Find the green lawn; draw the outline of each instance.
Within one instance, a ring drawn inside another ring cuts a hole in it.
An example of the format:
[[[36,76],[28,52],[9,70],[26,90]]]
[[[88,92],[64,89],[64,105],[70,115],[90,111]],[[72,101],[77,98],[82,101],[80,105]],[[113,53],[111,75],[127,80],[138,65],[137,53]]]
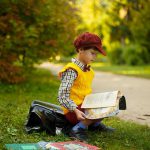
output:
[[[138,66],[129,66],[119,65],[121,66],[117,65],[112,65],[105,63],[101,63],[95,62],[97,63],[93,63],[92,66],[95,70],[101,71],[110,72],[117,74],[132,76],[146,78],[150,78],[150,65]]]
[[[56,99],[57,97],[57,92],[59,85],[59,81],[56,77],[52,76],[48,70],[37,69],[32,72],[29,76],[29,80],[25,83],[16,85],[0,84],[0,142],[0,149],[4,149],[4,144],[9,143],[29,143],[38,142],[42,140],[47,141],[65,141],[70,139],[62,135],[52,136],[46,134],[45,132],[41,133],[26,134],[24,130],[24,125],[28,112],[31,102],[36,99],[54,103],[58,104]],[[111,118],[103,121],[108,125],[111,125],[117,129],[115,133],[111,134],[105,133],[97,133],[89,132],[90,144],[92,144],[102,148],[105,150],[146,150],[150,149],[150,143],[149,145],[150,137],[150,128],[129,122],[122,121],[117,118]]]

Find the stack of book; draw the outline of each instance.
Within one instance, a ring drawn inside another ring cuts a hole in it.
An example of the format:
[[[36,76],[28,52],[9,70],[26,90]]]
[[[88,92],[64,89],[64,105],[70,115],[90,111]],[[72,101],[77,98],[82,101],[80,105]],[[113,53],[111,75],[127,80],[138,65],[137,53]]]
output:
[[[61,142],[49,142],[41,141],[37,143],[21,144],[7,144],[5,145],[7,150],[99,150],[101,149],[97,147],[89,144],[77,141],[73,141]]]

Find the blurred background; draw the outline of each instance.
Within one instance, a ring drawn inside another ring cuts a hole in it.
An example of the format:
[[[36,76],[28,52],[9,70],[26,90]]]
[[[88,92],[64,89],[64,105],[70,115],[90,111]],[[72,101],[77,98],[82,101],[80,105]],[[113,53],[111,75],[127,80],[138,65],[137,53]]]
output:
[[[74,38],[79,34],[86,31],[98,34],[102,39],[104,48],[107,52],[107,57],[103,57],[99,56],[97,60],[98,63],[92,64],[97,70],[110,71],[121,74],[140,76],[150,78],[150,44],[149,40],[150,34],[150,0],[92,0],[26,0],[1,0],[0,3],[0,74],[0,82],[18,83],[23,81],[26,79],[24,71],[30,70],[36,64],[46,61],[65,62],[70,61],[70,57],[74,57],[75,53],[73,42]]]

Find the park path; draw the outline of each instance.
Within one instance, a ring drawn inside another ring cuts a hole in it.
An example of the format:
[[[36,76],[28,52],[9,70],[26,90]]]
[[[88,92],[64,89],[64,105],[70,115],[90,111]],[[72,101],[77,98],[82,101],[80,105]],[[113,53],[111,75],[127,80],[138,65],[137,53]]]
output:
[[[92,87],[93,87],[93,92],[103,92],[110,91],[119,90],[125,95],[127,104],[127,110],[123,111],[120,112],[118,116],[120,118],[125,120],[129,120],[134,122],[139,123],[144,125],[145,124],[149,126],[150,126],[150,80],[141,78],[131,77],[121,75],[117,75],[110,73],[103,73],[105,72],[96,71],[95,74],[95,76]],[[40,67],[48,69],[55,75],[57,75],[59,70],[64,66],[60,65],[46,62],[42,64],[41,63]]]

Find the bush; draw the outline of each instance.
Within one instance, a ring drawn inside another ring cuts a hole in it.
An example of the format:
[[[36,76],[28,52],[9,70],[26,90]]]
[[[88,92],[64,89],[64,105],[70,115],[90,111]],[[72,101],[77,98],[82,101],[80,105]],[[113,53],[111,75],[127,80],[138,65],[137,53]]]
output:
[[[139,46],[141,45],[134,44],[130,44],[132,45],[129,45],[124,48],[123,55],[122,55],[124,59],[125,64],[130,65],[141,65],[149,63],[149,59],[147,58],[149,58],[149,54],[146,48]]]
[[[147,49],[146,48],[141,46],[137,44],[132,44],[125,46],[124,47],[117,43],[114,43],[112,46],[112,48],[108,55],[110,62],[113,64],[119,65],[123,64],[128,65],[142,65],[150,63],[150,55]]]
[[[112,64],[121,65],[119,64],[124,64],[124,60],[122,56],[123,52],[123,49],[120,44],[113,44],[112,47],[111,51],[108,53],[109,60],[111,63]]]
[[[21,67],[14,64],[14,63],[17,58],[18,57],[14,54],[10,53],[9,54],[5,53],[7,54],[0,54],[0,83],[3,82],[14,84],[17,83],[24,81],[25,79],[23,72],[23,68],[21,68]]]

